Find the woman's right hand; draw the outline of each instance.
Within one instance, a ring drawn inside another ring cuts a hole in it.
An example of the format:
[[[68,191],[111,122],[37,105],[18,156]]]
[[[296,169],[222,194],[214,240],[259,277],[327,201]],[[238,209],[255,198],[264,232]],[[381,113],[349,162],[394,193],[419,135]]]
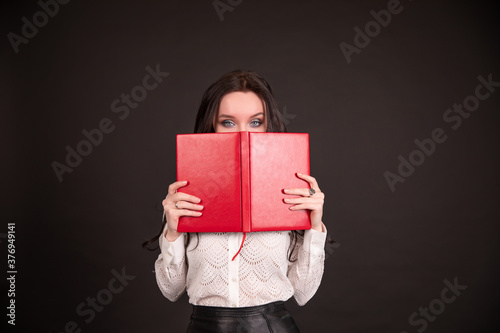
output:
[[[201,200],[200,198],[183,192],[177,192],[177,189],[187,185],[187,181],[178,181],[169,185],[167,197],[162,202],[167,222],[167,233],[164,235],[168,241],[172,242],[176,240],[180,234],[177,230],[179,217],[184,216],[201,216],[202,214],[199,210],[203,210],[203,206],[198,204]]]

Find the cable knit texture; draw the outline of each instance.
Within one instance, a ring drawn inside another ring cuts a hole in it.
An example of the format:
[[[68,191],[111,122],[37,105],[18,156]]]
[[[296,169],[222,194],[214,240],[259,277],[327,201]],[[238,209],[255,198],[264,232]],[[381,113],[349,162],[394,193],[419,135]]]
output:
[[[314,295],[320,284],[323,273],[325,253],[324,248],[326,233],[313,230],[306,230],[303,238],[298,239],[292,258],[297,260],[292,262],[288,260],[291,231],[252,232],[247,234],[240,254],[232,261],[241,244],[243,233],[198,233],[198,240],[194,234],[186,250],[184,233],[173,242],[169,242],[164,236],[160,237],[160,253],[155,263],[155,272],[158,285],[163,295],[171,301],[175,301],[187,290],[190,303],[196,305],[227,307],[243,307],[260,305],[276,301],[285,301],[293,296],[299,305],[303,305]]]

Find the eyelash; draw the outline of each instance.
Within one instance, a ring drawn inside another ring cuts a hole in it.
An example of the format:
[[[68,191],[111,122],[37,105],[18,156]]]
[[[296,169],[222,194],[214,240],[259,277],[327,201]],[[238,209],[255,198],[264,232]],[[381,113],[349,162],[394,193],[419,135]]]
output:
[[[258,127],[258,126],[262,125],[262,121],[258,119],[256,119],[251,122],[251,123],[255,122],[259,123],[255,126],[253,127]]]
[[[226,127],[229,127],[230,123],[231,123],[233,122],[229,120],[225,120],[221,122],[222,125]]]
[[[228,125],[232,123],[235,124],[230,120],[224,120],[221,124],[226,127],[230,127]],[[255,119],[251,121],[251,124],[255,122],[259,123],[255,126],[251,126],[253,127],[257,127],[261,125],[262,125],[262,121],[258,119]]]

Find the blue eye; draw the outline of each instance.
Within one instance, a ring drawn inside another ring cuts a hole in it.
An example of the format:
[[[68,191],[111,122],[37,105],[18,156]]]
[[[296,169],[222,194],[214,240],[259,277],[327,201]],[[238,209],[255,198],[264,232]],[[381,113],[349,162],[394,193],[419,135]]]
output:
[[[230,120],[226,120],[222,122],[222,125],[226,127],[230,127],[235,124]]]
[[[261,125],[263,123],[260,120],[256,119],[254,120],[250,123],[252,127],[257,127]]]

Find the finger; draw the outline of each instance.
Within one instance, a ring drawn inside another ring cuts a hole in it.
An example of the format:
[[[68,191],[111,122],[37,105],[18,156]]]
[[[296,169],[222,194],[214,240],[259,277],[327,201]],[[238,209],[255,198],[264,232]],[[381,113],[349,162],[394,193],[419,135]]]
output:
[[[299,210],[303,209],[314,210],[321,210],[322,205],[321,204],[313,203],[304,203],[302,204],[294,205],[289,207],[290,210]]]
[[[183,186],[185,186],[187,185],[187,181],[178,181],[169,185],[168,191],[168,195],[172,195],[176,193],[177,189]]]
[[[188,194],[183,192],[178,192],[173,195],[168,197],[167,199],[168,199],[175,202],[180,201],[185,201],[194,203],[198,203],[202,200],[201,199],[193,195]]]
[[[320,191],[319,185],[318,184],[315,178],[309,175],[304,174],[300,173],[297,173],[297,176],[305,180],[309,183],[310,187],[316,189],[314,190]]]
[[[205,207],[204,206],[196,204],[194,204],[184,201],[176,201],[177,205],[176,208],[180,209],[201,210]]]
[[[177,211],[179,213],[175,214],[180,217],[181,216],[191,216],[195,217],[203,215],[202,214],[202,212],[189,210],[185,209],[181,209]]]
[[[300,197],[296,198],[285,198],[283,199],[285,203],[293,204],[312,203],[322,203],[323,201],[323,199],[318,197],[319,198],[307,197]]]
[[[295,195],[306,196],[306,197],[310,196],[310,193],[308,188],[292,188],[288,189],[284,189],[284,193],[287,194]]]

